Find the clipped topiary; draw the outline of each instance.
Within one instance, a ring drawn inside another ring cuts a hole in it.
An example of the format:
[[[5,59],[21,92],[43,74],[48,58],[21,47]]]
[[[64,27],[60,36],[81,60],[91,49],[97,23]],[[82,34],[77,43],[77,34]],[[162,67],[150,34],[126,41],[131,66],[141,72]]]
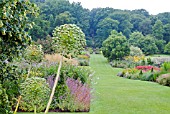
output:
[[[44,110],[46,106],[50,93],[50,89],[44,78],[34,77],[30,78],[27,78],[23,84],[22,82],[20,86],[21,90],[21,94],[22,98],[20,105],[20,109],[24,110],[25,111],[34,111],[34,113],[39,112]]]

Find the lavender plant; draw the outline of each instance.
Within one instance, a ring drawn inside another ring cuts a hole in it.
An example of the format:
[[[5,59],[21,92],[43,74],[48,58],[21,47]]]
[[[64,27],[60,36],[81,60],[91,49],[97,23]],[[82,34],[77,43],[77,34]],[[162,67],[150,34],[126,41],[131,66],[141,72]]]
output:
[[[90,85],[84,84],[82,84],[79,80],[75,80],[72,78],[67,78],[67,79],[66,83],[70,91],[70,93],[74,101],[74,104],[73,104],[75,108],[74,110],[79,111],[89,111],[90,109],[91,92],[91,90],[89,86]]]

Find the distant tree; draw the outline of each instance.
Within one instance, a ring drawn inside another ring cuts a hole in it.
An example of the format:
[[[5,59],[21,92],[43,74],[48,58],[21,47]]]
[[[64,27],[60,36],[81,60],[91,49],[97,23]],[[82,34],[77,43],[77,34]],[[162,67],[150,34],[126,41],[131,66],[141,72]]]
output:
[[[57,26],[61,26],[60,25],[73,23],[74,18],[71,16],[70,12],[66,11],[62,13],[60,13],[60,14],[56,16],[55,21],[53,24]]]
[[[170,41],[165,47],[164,52],[168,54],[170,54]]]
[[[106,21],[109,21],[107,20],[103,21],[106,18],[111,19],[107,16],[115,10],[112,8],[95,8],[91,10],[89,16],[90,14],[89,22],[90,26],[89,31],[89,38],[87,40],[88,46],[94,47],[95,48],[101,46],[103,41],[105,40],[101,40],[99,39],[104,37],[103,36],[99,36],[99,35],[98,33],[97,35],[97,30],[99,34],[100,32],[101,30],[102,32],[101,28],[104,29],[104,27],[102,28],[103,27],[99,25],[104,25],[102,24],[103,22],[106,23]],[[108,37],[107,35],[106,39]],[[109,28],[110,30],[110,25]],[[114,20],[113,18],[112,20]],[[107,25],[108,27],[108,24]]]
[[[169,33],[170,29],[170,23],[165,25],[164,25],[163,29],[164,28],[163,38],[166,42],[167,44],[170,40],[170,31]]]
[[[104,56],[110,61],[116,59],[121,59],[125,56],[129,55],[130,51],[127,41],[126,37],[123,35],[121,34],[123,33],[118,33],[117,31],[113,30],[111,33],[111,34],[103,43],[102,51]]]
[[[114,20],[110,18],[106,18],[104,19],[98,23],[97,28],[96,34],[96,38],[98,38],[98,42],[95,42],[98,44],[95,46],[100,47],[102,46],[102,42],[107,38],[108,38],[109,35],[112,30],[117,30],[118,28],[119,22],[116,20]]]
[[[164,49],[166,42],[165,40],[159,40],[155,39],[155,43],[158,49],[158,53],[164,53]]]
[[[155,41],[153,37],[149,35],[145,36],[144,38],[140,39],[139,38],[138,46],[143,52],[145,55],[155,54],[158,53],[158,49],[155,43]]]
[[[155,16],[160,20],[162,20],[160,21],[164,24],[162,25],[165,25],[170,23],[169,17],[170,19],[170,12],[163,12],[165,13],[160,13],[157,15]]]
[[[131,22],[133,25],[132,32],[137,31],[141,30],[139,28],[140,26],[139,25],[146,17],[140,14],[133,14],[131,17]]]
[[[47,35],[48,35],[50,30],[51,30],[50,27],[50,22],[45,20],[43,20],[41,16],[38,17],[31,20],[35,22],[33,23],[37,23],[36,24],[32,26],[34,27],[30,30],[29,29],[29,33],[32,37],[32,40],[37,41],[39,39],[45,39]]]
[[[133,27],[133,26],[130,21],[131,17],[130,18],[130,13],[129,12],[121,11],[116,11],[112,13],[108,16],[111,18],[114,20],[115,20],[119,21],[118,32],[122,32],[123,34],[124,35],[128,38],[131,32],[131,30]]]
[[[138,47],[139,43],[140,38],[141,39],[144,39],[144,37],[142,33],[140,32],[133,32],[130,36],[129,41],[128,39],[129,45],[134,45],[132,46]]]
[[[152,33],[152,29],[151,20],[148,18],[146,18],[146,19],[139,23],[139,31],[142,32],[143,35],[147,35]]]
[[[139,9],[135,10],[132,10],[133,13],[145,16],[145,17],[149,17],[149,12],[144,9]]]
[[[163,25],[161,21],[159,20],[157,20],[152,28],[152,33],[155,38],[159,40],[162,40],[163,38]]]

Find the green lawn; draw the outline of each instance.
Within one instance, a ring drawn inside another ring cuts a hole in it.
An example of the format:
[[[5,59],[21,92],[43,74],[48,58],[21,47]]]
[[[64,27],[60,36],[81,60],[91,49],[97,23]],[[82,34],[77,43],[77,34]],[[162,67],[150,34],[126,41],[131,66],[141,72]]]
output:
[[[94,82],[98,83],[93,85],[94,89],[94,93],[93,100],[91,106],[91,110],[89,114],[170,114],[170,88],[168,87],[162,86],[156,83],[133,80],[117,77],[116,74],[122,69],[113,68],[109,65],[106,59],[101,55],[92,55],[91,58],[91,63],[90,65],[95,72],[94,78]],[[18,113],[21,114],[31,114],[29,113]],[[53,113],[48,113],[51,114],[55,114]],[[86,114],[88,113],[84,113],[82,114]],[[75,113],[70,113],[73,114]]]

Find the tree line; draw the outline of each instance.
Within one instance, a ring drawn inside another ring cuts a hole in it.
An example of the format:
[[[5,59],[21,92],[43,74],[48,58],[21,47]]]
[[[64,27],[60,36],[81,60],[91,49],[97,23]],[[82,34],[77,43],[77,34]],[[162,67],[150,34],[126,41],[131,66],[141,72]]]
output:
[[[30,31],[29,31],[32,37],[35,41],[39,39],[46,39],[47,36],[50,35],[52,36],[52,30],[57,26],[65,24],[75,24],[81,28],[85,34],[87,42],[87,46],[95,48],[98,47],[102,47],[102,42],[108,38],[112,30],[116,30],[119,34],[121,32],[130,42],[135,41],[134,43],[138,44],[140,42],[135,40],[135,37],[138,41],[140,37],[147,37],[144,39],[148,39],[148,43],[151,41],[155,47],[153,47],[156,51],[150,53],[163,53],[165,45],[170,41],[170,12],[166,12],[155,15],[150,15],[149,12],[144,9],[130,10],[123,10],[106,7],[107,8],[95,8],[90,11],[90,10],[82,7],[81,3],[74,3],[76,2],[71,3],[67,0],[30,0],[37,4],[40,10],[40,15],[36,18],[32,18],[30,19],[36,23]],[[139,47],[146,46],[141,44]],[[143,40],[139,41],[142,43]],[[133,45],[136,46],[138,45]]]

